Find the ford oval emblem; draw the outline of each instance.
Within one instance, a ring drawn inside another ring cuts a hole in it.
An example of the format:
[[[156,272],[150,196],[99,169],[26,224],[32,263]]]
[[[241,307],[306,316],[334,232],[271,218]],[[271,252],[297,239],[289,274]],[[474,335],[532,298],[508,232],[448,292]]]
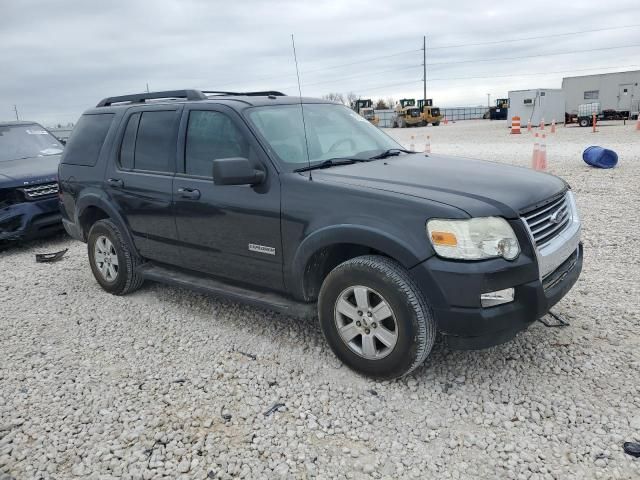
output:
[[[555,224],[559,224],[562,220],[563,214],[562,216],[563,212],[562,210],[557,210],[559,211],[554,212],[549,219],[550,223]]]

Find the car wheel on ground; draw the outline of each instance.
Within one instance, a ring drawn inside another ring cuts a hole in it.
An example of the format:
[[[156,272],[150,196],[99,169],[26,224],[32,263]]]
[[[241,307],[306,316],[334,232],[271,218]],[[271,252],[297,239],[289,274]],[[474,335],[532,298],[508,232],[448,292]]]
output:
[[[433,126],[439,126],[440,124],[440,123],[438,120],[437,122],[433,122],[432,125]]]
[[[588,127],[590,125],[590,121],[588,119],[584,118],[582,119],[580,119],[579,124],[581,127]]]
[[[140,262],[139,258],[132,251],[117,225],[108,219],[98,221],[91,227],[88,237],[88,253],[90,266],[94,276],[103,289],[115,295],[123,295],[139,288],[143,282],[143,278],[135,271]]]
[[[436,327],[429,305],[410,275],[401,265],[386,257],[370,255],[353,258],[341,264],[329,273],[322,286],[318,301],[318,310],[321,327],[329,345],[337,356],[349,367],[364,374],[382,379],[399,377],[409,373],[421,364],[430,352],[435,341]]]

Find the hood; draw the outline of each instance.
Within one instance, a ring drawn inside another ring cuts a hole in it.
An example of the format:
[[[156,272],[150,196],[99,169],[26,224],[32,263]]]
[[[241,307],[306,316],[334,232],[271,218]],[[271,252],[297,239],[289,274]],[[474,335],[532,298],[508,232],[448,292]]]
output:
[[[31,157],[29,158],[3,161],[0,162],[0,188],[37,184],[57,181],[57,172],[60,159],[60,155],[51,155],[49,156]]]
[[[517,218],[520,212],[562,192],[568,188],[566,182],[556,176],[506,164],[474,159],[442,155],[411,154],[374,161],[313,171],[314,180],[342,183],[408,195],[444,203],[463,210],[473,217],[498,215],[508,218]]]

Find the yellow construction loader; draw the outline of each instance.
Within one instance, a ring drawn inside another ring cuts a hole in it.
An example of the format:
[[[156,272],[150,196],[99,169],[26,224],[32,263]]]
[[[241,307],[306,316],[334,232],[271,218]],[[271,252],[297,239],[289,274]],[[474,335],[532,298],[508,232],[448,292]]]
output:
[[[420,108],[416,107],[416,103],[415,99],[401,99],[395,110],[395,116],[392,123],[393,128],[402,128],[414,126],[420,126],[423,120]]]
[[[379,122],[379,118],[375,114],[372,101],[371,99],[359,99],[352,102],[351,107],[355,112],[359,114],[366,119],[371,123],[376,126],[377,126]]]
[[[421,112],[422,121],[420,126],[426,126],[431,123],[434,126],[438,126],[442,120],[442,116],[438,107],[433,107],[432,103],[432,99],[427,99],[425,100],[418,100],[418,107]]]

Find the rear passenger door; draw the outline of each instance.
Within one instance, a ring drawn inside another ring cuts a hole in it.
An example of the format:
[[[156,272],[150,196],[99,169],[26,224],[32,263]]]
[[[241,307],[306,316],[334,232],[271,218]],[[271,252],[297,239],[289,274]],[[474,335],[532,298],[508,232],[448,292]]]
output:
[[[169,264],[180,264],[180,255],[176,244],[176,231],[172,208],[173,179],[175,174],[177,134],[182,106],[157,105],[152,107],[134,108],[127,112],[120,127],[119,137],[120,141],[114,150],[112,161],[108,163],[105,178],[105,189],[127,223],[136,247],[143,257]]]
[[[275,290],[283,290],[280,224],[280,187],[278,175],[253,135],[236,112],[224,105],[201,104],[185,106],[180,129],[179,166],[174,185],[174,211],[182,255],[187,268],[259,287]],[[266,181],[259,185],[214,185],[212,175],[212,163],[215,158],[245,157],[266,173]]]

